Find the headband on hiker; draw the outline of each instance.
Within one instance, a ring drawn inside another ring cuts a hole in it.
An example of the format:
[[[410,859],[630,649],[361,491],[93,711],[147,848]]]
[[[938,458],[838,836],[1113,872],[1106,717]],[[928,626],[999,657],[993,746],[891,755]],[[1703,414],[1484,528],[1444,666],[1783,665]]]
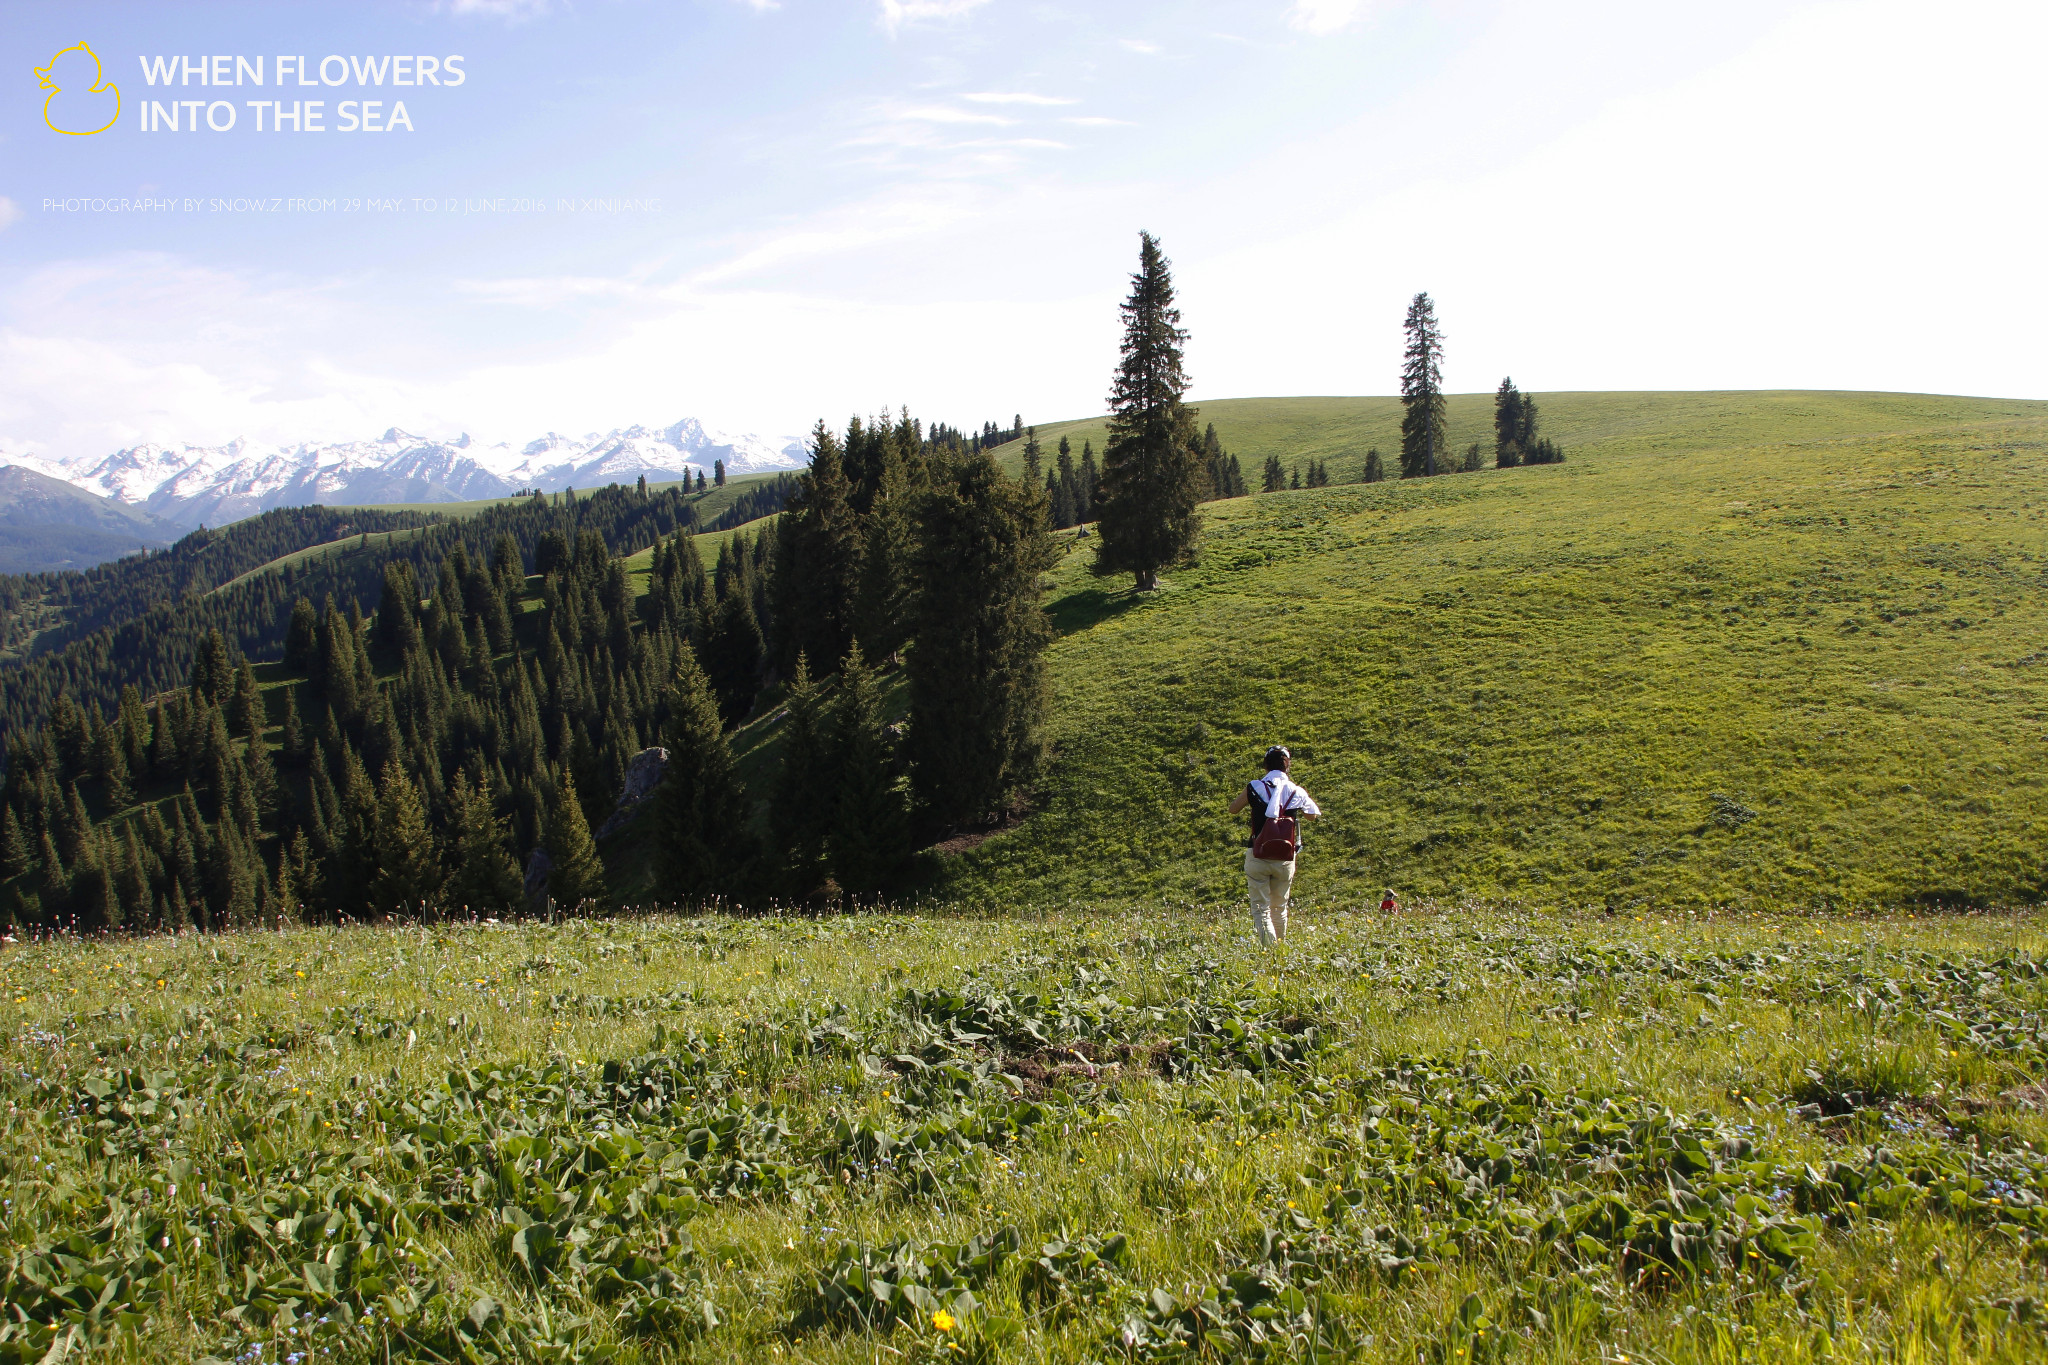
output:
[[[1291,751],[1284,746],[1276,745],[1269,748],[1264,757],[1264,768],[1269,772],[1285,768],[1291,760]]]

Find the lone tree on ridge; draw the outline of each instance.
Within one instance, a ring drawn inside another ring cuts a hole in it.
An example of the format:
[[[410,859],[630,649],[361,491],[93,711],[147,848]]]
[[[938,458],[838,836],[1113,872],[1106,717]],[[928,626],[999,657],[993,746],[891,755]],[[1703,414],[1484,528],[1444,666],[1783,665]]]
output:
[[[1413,296],[1404,325],[1406,336],[1401,396],[1405,410],[1401,427],[1401,465],[1403,478],[1435,475],[1444,468],[1443,455],[1446,449],[1445,399],[1442,390],[1442,337],[1431,300],[1425,291]]]
[[[1205,480],[1205,466],[1194,415],[1182,400],[1189,384],[1182,366],[1186,332],[1180,328],[1169,264],[1153,235],[1141,232],[1140,266],[1121,311],[1124,319],[1122,356],[1110,393],[1111,414],[1101,476],[1096,573],[1132,572],[1140,591],[1156,590],[1160,569],[1186,560],[1192,554],[1199,527],[1196,510]]]

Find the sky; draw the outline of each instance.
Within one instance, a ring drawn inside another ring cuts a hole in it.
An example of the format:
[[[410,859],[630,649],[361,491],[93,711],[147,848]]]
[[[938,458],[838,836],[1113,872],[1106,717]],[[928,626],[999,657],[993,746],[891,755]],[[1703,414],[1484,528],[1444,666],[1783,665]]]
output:
[[[1083,417],[1103,409],[1139,230],[1155,232],[1173,260],[1196,398],[1395,392],[1406,301],[1424,289],[1436,300],[1453,391],[1631,389],[1846,388],[2048,397],[2048,269],[2039,246],[2048,199],[2036,54],[2048,49],[2048,8],[2034,0],[1724,0],[1713,6],[1581,0],[365,0],[347,5],[0,0],[0,452],[86,460],[132,444],[361,440],[387,428],[513,441],[697,417],[712,428],[785,436],[897,406],[960,426]]]

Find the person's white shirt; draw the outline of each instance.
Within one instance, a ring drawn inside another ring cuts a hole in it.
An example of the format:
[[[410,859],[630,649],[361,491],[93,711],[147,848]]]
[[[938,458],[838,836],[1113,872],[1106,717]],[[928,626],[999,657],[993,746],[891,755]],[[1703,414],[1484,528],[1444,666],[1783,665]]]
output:
[[[1320,817],[1320,809],[1304,788],[1279,770],[1273,770],[1249,784],[1256,797],[1265,803],[1266,818],[1276,818],[1284,811],[1297,811],[1304,815]]]

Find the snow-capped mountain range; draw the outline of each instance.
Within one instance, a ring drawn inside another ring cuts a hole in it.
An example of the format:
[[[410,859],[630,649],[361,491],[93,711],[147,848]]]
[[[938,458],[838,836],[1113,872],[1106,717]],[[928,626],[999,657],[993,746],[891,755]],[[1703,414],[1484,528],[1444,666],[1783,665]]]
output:
[[[176,527],[217,526],[278,507],[314,504],[433,503],[499,497],[527,489],[588,489],[645,478],[657,483],[710,472],[722,460],[729,475],[741,475],[803,467],[809,452],[800,440],[719,433],[688,417],[665,427],[634,426],[578,436],[549,433],[522,446],[477,444],[466,434],[452,440],[435,440],[392,428],[373,441],[258,447],[240,440],[213,447],[143,444],[104,456],[61,463],[24,455],[0,454],[0,463],[27,468],[146,512]]]

